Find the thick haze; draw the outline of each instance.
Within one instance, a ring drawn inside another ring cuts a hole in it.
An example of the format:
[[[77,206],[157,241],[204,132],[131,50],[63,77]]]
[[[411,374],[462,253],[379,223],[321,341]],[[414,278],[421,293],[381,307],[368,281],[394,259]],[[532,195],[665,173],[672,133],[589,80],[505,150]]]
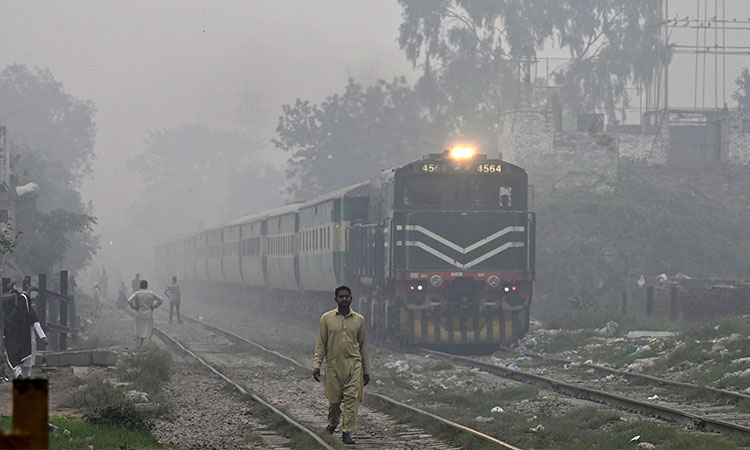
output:
[[[412,80],[417,77],[396,43],[402,10],[394,0],[385,0],[163,1],[63,1],[0,1],[0,68],[16,63],[49,69],[70,95],[95,102],[98,132],[93,176],[84,184],[84,200],[93,202],[103,244],[96,267],[105,264],[111,274],[121,273],[128,281],[136,270],[148,275],[152,264],[152,244],[147,236],[140,239],[129,227],[128,209],[136,195],[148,195],[139,189],[137,174],[129,172],[126,160],[145,151],[144,138],[149,130],[170,129],[188,123],[202,123],[216,129],[243,132],[267,142],[273,135],[281,104],[292,103],[297,97],[317,101],[342,90],[349,76],[364,84],[406,73]],[[677,56],[671,68],[671,106],[693,106],[694,56]],[[750,65],[748,56],[727,58],[727,102],[741,67]],[[750,1],[727,0],[727,17],[750,18]],[[670,17],[695,16],[695,1],[672,0]],[[708,82],[710,86],[705,106],[713,106],[713,60],[708,61]],[[745,45],[749,32],[728,34],[727,45]],[[675,31],[674,36],[694,45],[695,32]],[[288,156],[275,153],[268,144],[268,159],[281,162]]]
[[[372,0],[352,2],[347,0],[301,1],[93,1],[38,2],[0,2],[0,68],[15,63],[48,68],[70,95],[95,102],[97,127],[96,156],[93,175],[83,188],[84,199],[93,201],[103,245],[97,265],[104,264],[112,275],[120,271],[127,282],[136,270],[149,273],[154,255],[148,238],[143,236],[144,245],[138,245],[126,215],[133,197],[141,194],[136,175],[128,171],[126,160],[144,151],[144,138],[148,130],[172,128],[188,123],[204,123],[213,128],[248,133],[268,141],[272,137],[282,104],[293,103],[297,97],[318,101],[329,94],[342,90],[349,76],[365,83],[411,72],[411,66],[403,57],[396,42],[401,11],[395,1]],[[286,155],[268,155],[276,161],[285,161]]]

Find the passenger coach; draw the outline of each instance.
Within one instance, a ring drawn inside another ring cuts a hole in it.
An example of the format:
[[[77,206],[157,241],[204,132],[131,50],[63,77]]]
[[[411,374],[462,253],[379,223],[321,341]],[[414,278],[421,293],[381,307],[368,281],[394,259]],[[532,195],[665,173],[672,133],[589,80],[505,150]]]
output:
[[[156,258],[162,281],[176,273],[188,282],[230,285],[263,294],[274,302],[291,301],[305,310],[317,313],[331,308],[331,293],[334,286],[348,283],[355,292],[355,308],[366,314],[371,331],[382,338],[407,344],[440,347],[491,347],[519,339],[528,329],[534,270],[534,213],[529,211],[528,177],[522,168],[498,159],[490,159],[467,148],[456,148],[392,169],[385,170],[366,181],[311,200],[240,218],[228,223],[156,248]]]

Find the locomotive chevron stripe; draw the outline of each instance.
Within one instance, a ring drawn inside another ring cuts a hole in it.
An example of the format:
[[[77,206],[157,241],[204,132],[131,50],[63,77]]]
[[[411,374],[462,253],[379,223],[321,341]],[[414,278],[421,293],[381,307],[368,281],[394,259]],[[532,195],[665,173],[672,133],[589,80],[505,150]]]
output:
[[[480,240],[469,246],[464,248],[445,238],[419,225],[407,225],[403,228],[408,231],[417,231],[437,241],[446,246],[463,254],[466,254],[508,233],[515,232],[521,232],[525,231],[525,227],[511,226],[507,227]]]
[[[465,270],[470,268],[510,248],[524,247],[524,242],[507,242],[501,246],[494,249],[477,258],[470,262],[463,264],[451,258],[437,250],[420,241],[405,241],[405,245],[419,248],[451,264],[460,269]]]

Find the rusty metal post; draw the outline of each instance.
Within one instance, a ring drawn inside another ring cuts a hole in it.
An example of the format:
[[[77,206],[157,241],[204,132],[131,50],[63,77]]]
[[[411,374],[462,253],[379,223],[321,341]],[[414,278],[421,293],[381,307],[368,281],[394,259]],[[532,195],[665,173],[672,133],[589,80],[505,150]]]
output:
[[[672,284],[670,292],[670,319],[676,319],[677,317],[678,290],[677,286],[673,285]]]
[[[68,301],[60,301],[60,314],[59,325],[64,326],[68,326]],[[68,293],[68,271],[62,270],[60,273],[60,293],[63,297],[67,297]],[[60,347],[61,351],[67,350],[67,332],[61,332],[59,337]]]
[[[58,349],[58,342],[56,334],[49,331],[48,328],[48,297],[46,273],[42,273],[38,275],[38,282],[39,294],[37,298],[37,313],[39,321],[49,340],[51,349]]]
[[[649,286],[648,288],[647,286],[646,297],[646,314],[650,316],[653,312],[654,286]]]
[[[69,303],[68,311],[70,320],[69,321],[71,327],[77,330],[79,327],[79,323],[78,318],[76,314],[75,297],[76,285],[74,277],[70,277],[69,288],[70,292],[68,298],[70,299],[68,303]],[[72,331],[72,337],[71,335],[72,342],[77,342],[78,338],[78,334],[77,331]]]
[[[13,381],[13,427],[15,432],[20,432],[29,436],[29,448],[38,449],[49,449],[48,435],[48,379],[21,379]]]

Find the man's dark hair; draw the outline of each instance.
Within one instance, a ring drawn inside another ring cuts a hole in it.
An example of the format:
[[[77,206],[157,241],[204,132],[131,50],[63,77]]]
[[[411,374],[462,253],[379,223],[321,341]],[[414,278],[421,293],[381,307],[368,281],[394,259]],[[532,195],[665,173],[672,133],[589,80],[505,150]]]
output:
[[[145,280],[141,280],[140,283],[140,289],[147,289],[148,287],[148,282]]]
[[[175,276],[172,277],[172,281],[174,284],[177,280],[177,277]]]
[[[347,286],[345,285],[344,285],[337,287],[335,290],[335,297],[338,297],[339,292],[344,290],[349,292],[350,296],[352,293],[351,289]]]

